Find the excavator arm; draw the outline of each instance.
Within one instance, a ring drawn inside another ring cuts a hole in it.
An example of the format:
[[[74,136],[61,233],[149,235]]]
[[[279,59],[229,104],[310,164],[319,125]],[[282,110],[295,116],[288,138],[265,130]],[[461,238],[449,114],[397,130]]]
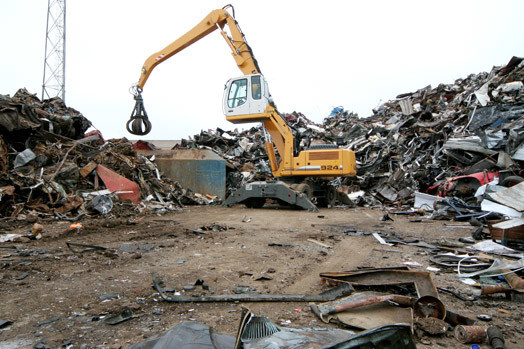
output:
[[[233,57],[240,70],[246,75],[251,74],[260,74],[261,72],[249,46],[246,41],[245,37],[233,16],[232,16],[224,9],[231,6],[229,4],[226,8],[214,10],[197,25],[185,34],[170,44],[160,51],[150,56],[145,62],[142,68],[141,75],[137,86],[140,91],[144,86],[153,69],[158,65],[189,46],[218,29],[230,48]],[[222,28],[227,24],[231,33],[231,38]]]
[[[150,75],[155,67],[189,46],[216,30],[220,30],[221,35],[223,36],[231,50],[232,55],[237,65],[243,74],[261,74],[260,69],[251,49],[247,43],[245,37],[233,16],[227,12],[226,8],[233,8],[229,5],[221,9],[214,10],[192,29],[160,51],[153,54],[146,60],[141,70],[141,74],[138,83],[134,87],[133,92],[136,103],[130,119],[126,125],[128,132],[137,135],[144,135],[150,132],[151,128],[151,124],[147,116],[143,103],[142,90]],[[231,37],[222,29],[227,25],[230,29]]]

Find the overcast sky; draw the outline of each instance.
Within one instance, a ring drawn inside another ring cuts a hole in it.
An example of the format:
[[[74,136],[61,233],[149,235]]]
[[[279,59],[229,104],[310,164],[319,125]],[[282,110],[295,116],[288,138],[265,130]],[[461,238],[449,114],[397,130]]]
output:
[[[318,123],[337,105],[356,112],[362,117],[370,116],[374,107],[402,93],[416,90],[430,84],[434,86],[505,64],[513,56],[524,56],[524,1],[458,1],[344,1],[274,0],[256,1],[238,0],[233,2],[237,19],[268,81],[271,92],[280,112],[299,111]],[[223,7],[228,2],[210,0],[188,1],[164,0],[67,0],[66,104],[82,112],[106,138],[138,138],[127,133],[124,127],[135,104],[128,88],[138,81],[141,67],[147,57],[163,48],[197,24],[211,11]],[[240,126],[228,123],[222,113],[223,86],[229,78],[241,75],[223,38],[216,31],[155,68],[143,90],[144,103],[154,129],[143,139],[181,139],[199,133],[201,129],[233,129]],[[46,30],[47,0],[2,0],[0,7],[1,50],[0,61],[0,94],[12,95],[23,86],[41,98]]]

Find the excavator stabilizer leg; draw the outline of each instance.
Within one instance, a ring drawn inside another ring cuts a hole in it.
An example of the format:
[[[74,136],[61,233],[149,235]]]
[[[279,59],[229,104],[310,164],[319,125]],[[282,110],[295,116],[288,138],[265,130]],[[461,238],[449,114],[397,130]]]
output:
[[[230,207],[231,206],[238,203],[250,203],[257,199],[262,200],[267,198],[280,200],[289,204],[294,205],[309,211],[317,212],[318,210],[316,206],[309,200],[306,194],[298,192],[290,188],[290,186],[281,181],[260,181],[247,184],[236,190],[225,200],[223,205]],[[263,205],[251,205],[254,207],[260,207]]]

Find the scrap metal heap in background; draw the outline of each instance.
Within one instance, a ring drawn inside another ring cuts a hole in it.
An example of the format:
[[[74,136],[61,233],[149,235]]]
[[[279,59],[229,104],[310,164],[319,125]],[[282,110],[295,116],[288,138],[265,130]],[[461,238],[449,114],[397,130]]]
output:
[[[96,214],[107,213],[112,209],[121,214],[135,213],[148,208],[152,210],[167,210],[179,207],[186,203],[202,203],[201,199],[188,190],[183,189],[175,182],[159,174],[156,165],[144,157],[138,156],[132,148],[132,143],[125,138],[105,141],[97,131],[85,134],[92,123],[75,109],[67,107],[59,97],[41,101],[33,94],[21,88],[14,96],[0,95],[0,217],[22,218],[29,214],[51,216],[66,219],[92,212]],[[124,209],[119,211],[107,191],[100,191],[115,184],[116,177],[116,185],[121,185],[124,179],[136,182],[139,188],[135,194],[127,192],[130,188],[122,187],[112,191],[122,196],[131,195],[130,201],[137,203],[143,200],[139,205],[120,204]],[[92,202],[94,197],[98,197],[95,206]]]
[[[519,170],[520,166],[515,162],[524,159],[518,152],[524,139],[524,106],[523,89],[524,68],[521,58],[513,57],[506,66],[495,68],[489,73],[483,73],[456,80],[454,84],[441,84],[433,89],[429,86],[412,93],[401,94],[394,100],[385,103],[374,111],[375,115],[364,120],[353,117],[347,118],[340,114],[327,119],[325,125],[330,129],[342,132],[349,147],[355,151],[360,165],[358,186],[383,202],[404,202],[411,197],[414,191],[426,191],[447,178],[487,171]],[[473,197],[476,187],[471,192],[461,193]]]
[[[417,191],[459,198],[462,205],[474,204],[475,190],[495,177],[520,178],[524,158],[524,63],[522,58],[513,57],[506,66],[493,68],[490,73],[473,74],[452,84],[442,84],[433,89],[429,86],[414,92],[402,94],[378,107],[370,117],[362,118],[341,108],[335,108],[322,124],[316,124],[298,112],[283,115],[295,136],[297,150],[307,149],[311,144],[338,143],[355,152],[359,167],[357,177],[335,179],[340,203],[351,206],[413,206]],[[25,214],[49,215],[67,219],[91,212],[108,213],[107,207],[100,207],[105,200],[92,201],[94,197],[116,195],[138,204],[111,203],[108,208],[115,214],[136,213],[148,208],[159,211],[175,209],[186,204],[204,204],[219,201],[183,188],[174,181],[160,174],[153,160],[137,155],[126,138],[104,141],[98,132],[85,133],[92,124],[80,112],[66,106],[59,97],[42,101],[22,88],[14,96],[0,95],[0,216],[13,218]],[[261,126],[242,131],[207,130],[182,142],[181,147],[212,149],[227,161],[227,195],[244,183],[272,178],[264,143],[264,134]],[[118,187],[126,179],[137,186]],[[116,205],[126,210],[117,211]]]
[[[356,153],[358,168],[358,177],[338,179],[339,192],[350,195],[338,195],[343,203],[351,205],[412,205],[416,191],[456,195],[468,201],[482,183],[474,180],[465,181],[469,186],[450,185],[446,180],[458,176],[490,171],[495,171],[503,176],[518,175],[521,170],[520,161],[524,161],[524,101],[523,94],[524,64],[522,58],[514,57],[504,67],[494,67],[490,73],[472,74],[451,84],[441,84],[435,88],[428,86],[417,91],[400,95],[376,108],[372,116],[363,118],[340,107],[334,109],[321,125],[313,123],[301,113],[295,112],[283,116],[296,135],[298,149],[304,149],[312,144],[341,142]],[[263,131],[259,126],[245,131],[204,131],[181,144],[188,147],[204,147],[212,149],[229,161],[231,169],[228,176],[228,194],[244,180],[263,180],[271,175],[264,150]]]

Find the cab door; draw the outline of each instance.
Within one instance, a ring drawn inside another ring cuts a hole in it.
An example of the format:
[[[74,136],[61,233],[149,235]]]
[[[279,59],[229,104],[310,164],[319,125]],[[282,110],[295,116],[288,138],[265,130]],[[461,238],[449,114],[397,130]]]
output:
[[[251,93],[251,97],[250,104],[249,108],[250,114],[257,114],[264,113],[266,109],[268,102],[266,88],[267,90],[267,83],[266,85],[262,75],[251,75],[249,78],[250,89]]]
[[[224,96],[224,113],[229,116],[230,115],[236,115],[249,114],[248,91],[248,81],[249,81],[247,77],[238,78],[230,80],[226,86],[226,90]]]
[[[264,112],[268,103],[267,94],[266,90],[267,86],[264,81],[263,76],[256,74],[254,75],[249,75],[229,80],[225,89],[223,101],[223,111],[226,116],[244,115],[255,114],[259,114]]]

